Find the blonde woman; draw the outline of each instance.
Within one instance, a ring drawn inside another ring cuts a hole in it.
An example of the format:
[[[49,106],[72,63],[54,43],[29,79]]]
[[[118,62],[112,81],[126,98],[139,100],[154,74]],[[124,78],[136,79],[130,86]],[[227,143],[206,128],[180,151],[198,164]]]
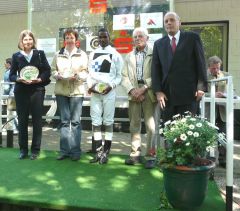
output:
[[[20,33],[18,47],[21,50],[12,55],[12,64],[9,77],[11,82],[16,82],[14,90],[14,94],[16,102],[16,109],[18,117],[19,127],[19,132],[18,139],[20,148],[20,152],[19,159],[24,159],[28,157],[28,130],[29,114],[31,113],[32,117],[33,137],[32,135],[31,154],[30,159],[35,160],[39,156],[41,143],[42,133],[42,116],[43,104],[45,92],[45,86],[51,81],[49,80],[50,74],[50,67],[47,60],[44,52],[36,49],[36,39],[32,32],[28,30],[25,30]]]

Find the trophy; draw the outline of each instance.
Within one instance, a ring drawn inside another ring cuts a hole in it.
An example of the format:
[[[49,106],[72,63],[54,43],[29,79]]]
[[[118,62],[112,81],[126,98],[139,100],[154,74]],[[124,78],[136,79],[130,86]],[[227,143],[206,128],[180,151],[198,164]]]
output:
[[[38,75],[39,75],[39,71],[38,68],[37,68],[33,66],[27,66],[23,68],[20,71],[20,77],[24,79],[25,80],[33,80],[37,79]]]

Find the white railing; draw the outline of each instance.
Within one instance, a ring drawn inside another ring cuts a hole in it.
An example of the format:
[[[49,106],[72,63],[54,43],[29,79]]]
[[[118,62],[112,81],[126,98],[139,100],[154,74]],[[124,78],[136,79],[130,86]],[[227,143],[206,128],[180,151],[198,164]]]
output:
[[[233,136],[234,132],[233,130],[234,126],[234,109],[233,107],[234,103],[240,103],[240,98],[234,97],[232,76],[228,76],[220,79],[214,79],[210,81],[209,82],[211,86],[210,87],[210,96],[205,96],[201,101],[201,116],[204,117],[205,115],[205,104],[206,102],[210,103],[210,122],[215,125],[215,107],[216,103],[218,103],[225,104],[226,112],[226,140],[222,142],[226,149],[227,154],[226,157],[226,210],[231,211],[232,209],[232,203],[233,173],[233,162],[234,144],[234,140]],[[215,98],[215,93],[216,91],[215,84],[220,81],[226,81],[227,83],[227,93],[226,98]]]
[[[122,96],[117,95],[116,99],[117,100],[115,101],[123,105],[117,107],[126,108],[128,107],[128,98],[125,94],[125,96],[122,95]],[[6,100],[11,96],[7,95],[3,95],[2,93],[3,89],[3,85],[5,85],[16,84],[13,82],[1,82],[0,85],[0,102],[2,103],[3,100]],[[2,104],[0,107],[0,112],[1,116],[0,121],[0,132],[2,132],[3,123],[2,119],[4,118],[8,118],[10,119],[15,117],[17,116],[11,116],[4,114],[3,116],[2,111]],[[48,102],[53,102],[56,98],[55,95],[45,95],[44,102],[44,103]],[[88,95],[84,97],[84,101],[83,105],[89,106],[90,96],[90,95]],[[43,119],[59,119],[59,116],[51,116],[47,115],[49,116],[43,116]],[[114,118],[115,121],[123,121],[125,122],[130,120],[127,118]],[[90,117],[81,117],[82,120],[90,120]],[[51,84],[55,85],[55,82],[51,82]],[[50,105],[52,104],[50,103],[50,104],[48,103]],[[31,116],[30,117],[31,119]]]

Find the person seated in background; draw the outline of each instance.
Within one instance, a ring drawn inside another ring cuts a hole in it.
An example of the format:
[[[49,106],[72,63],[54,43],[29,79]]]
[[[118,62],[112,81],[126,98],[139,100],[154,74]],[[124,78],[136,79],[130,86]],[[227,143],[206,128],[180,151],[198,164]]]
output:
[[[208,59],[208,73],[207,71],[208,80],[217,79],[225,77],[230,75],[228,73],[221,70],[222,60],[217,56],[213,56]],[[219,131],[225,133],[226,131],[226,109],[224,104],[220,104],[216,103],[216,109],[215,107],[216,115],[215,113],[216,119],[216,126],[219,127]],[[225,81],[220,81],[216,83],[216,90],[215,97],[218,98],[225,98],[227,93],[227,82]],[[219,145],[218,147],[219,155],[218,159],[219,163],[220,166],[225,167],[226,163],[226,150],[224,146]],[[206,102],[205,115],[208,119],[210,119],[210,104]],[[210,82],[209,85],[208,91],[210,91]]]
[[[3,94],[9,96],[7,100],[7,122],[9,121],[8,125],[7,123],[8,128],[7,129],[13,130],[13,134],[18,134],[18,122],[16,117],[12,117],[15,116],[16,116],[16,104],[15,102],[13,90],[14,90],[14,84],[4,84]],[[5,61],[5,63],[4,82],[10,82],[9,77],[12,61],[12,59],[11,58],[7,58]]]

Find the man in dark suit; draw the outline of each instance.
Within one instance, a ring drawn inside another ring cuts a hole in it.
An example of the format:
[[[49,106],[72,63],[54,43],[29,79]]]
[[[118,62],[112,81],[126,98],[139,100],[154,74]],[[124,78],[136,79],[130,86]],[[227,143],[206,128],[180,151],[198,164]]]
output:
[[[194,114],[198,111],[198,101],[200,100],[207,88],[207,78],[203,47],[199,35],[192,32],[183,32],[179,30],[181,24],[179,16],[174,12],[168,12],[164,17],[164,25],[165,29],[168,34],[154,43],[152,66],[152,87],[157,97],[158,102],[162,111],[164,121],[170,120],[174,114],[184,114],[184,112],[189,111]]]

